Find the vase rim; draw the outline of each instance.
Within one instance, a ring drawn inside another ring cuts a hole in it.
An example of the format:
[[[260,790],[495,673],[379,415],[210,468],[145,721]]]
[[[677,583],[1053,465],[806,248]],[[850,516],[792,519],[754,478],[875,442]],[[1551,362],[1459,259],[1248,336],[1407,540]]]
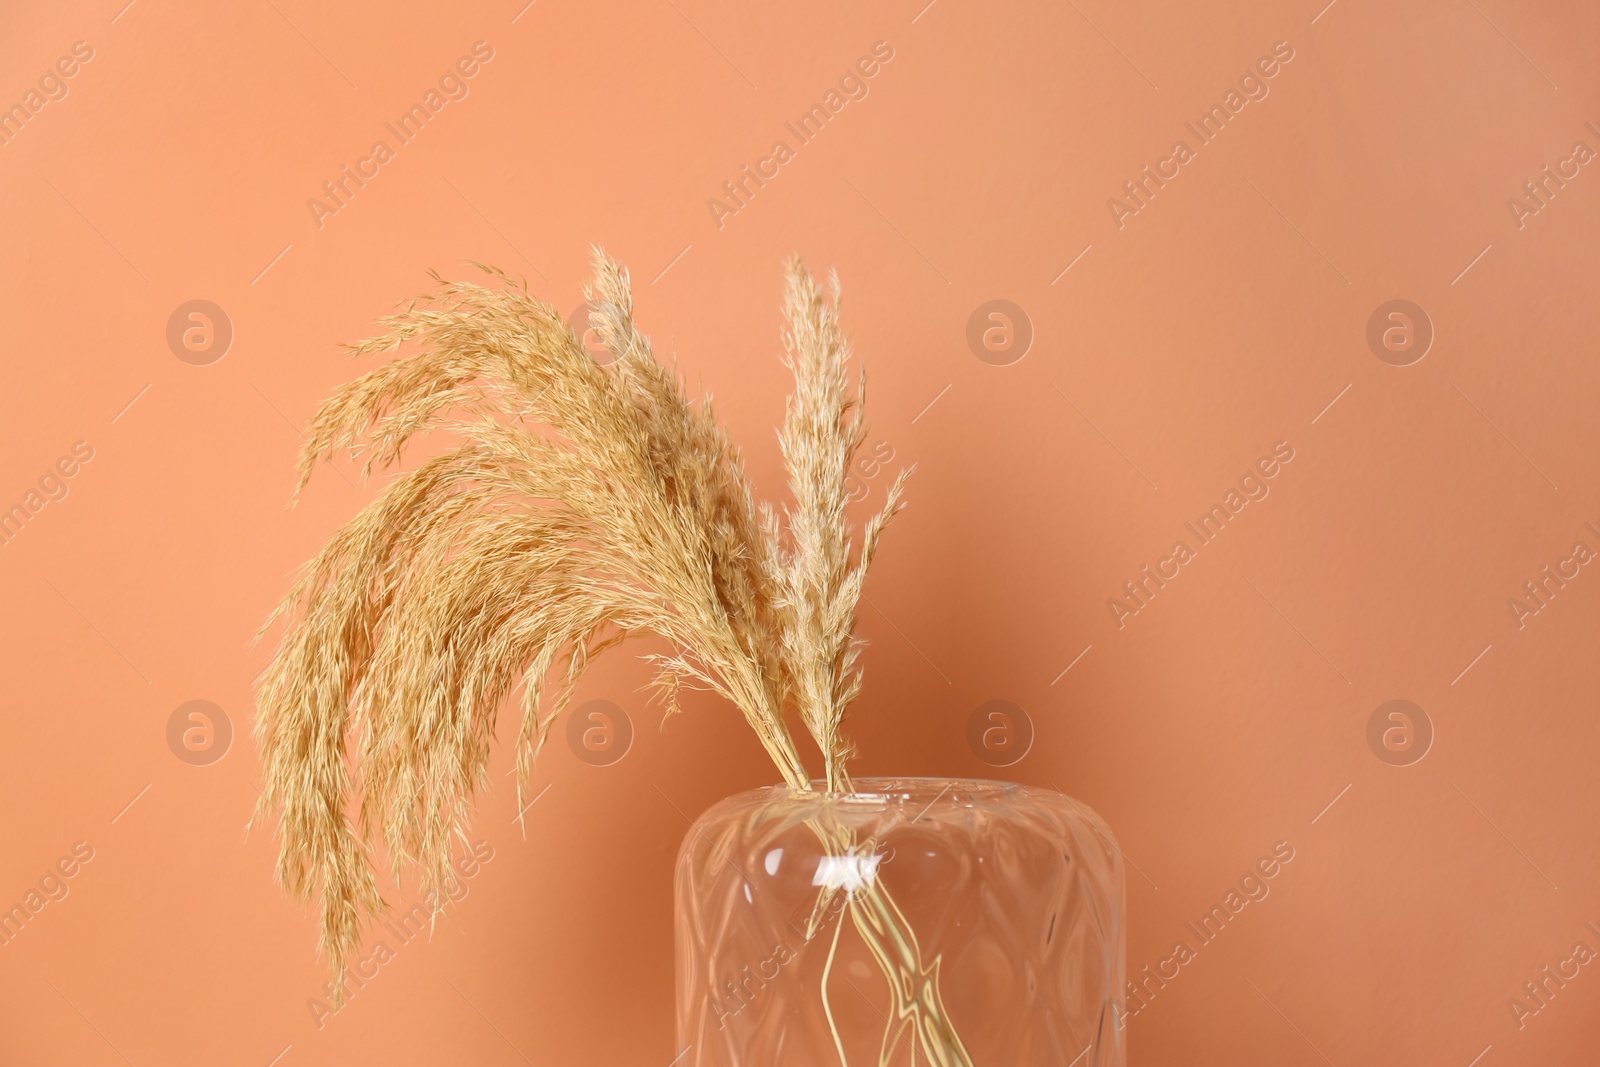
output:
[[[852,784],[859,785],[865,783],[902,783],[922,785],[945,783],[955,785],[971,785],[1005,787],[1013,787],[1021,784],[1005,780],[959,776],[931,775],[869,775],[852,778]],[[825,783],[824,778],[811,778],[811,783],[815,785]]]
[[[951,792],[959,796],[979,796],[988,797],[1012,794],[1019,790],[1037,788],[1010,781],[968,777],[903,775],[872,775],[853,778],[849,792],[834,792],[827,789],[825,779],[815,778],[810,780],[812,790],[799,790],[784,784],[778,784],[751,791],[758,793],[767,792],[801,798],[813,798],[848,802],[854,800],[880,802],[894,797],[937,798]]]

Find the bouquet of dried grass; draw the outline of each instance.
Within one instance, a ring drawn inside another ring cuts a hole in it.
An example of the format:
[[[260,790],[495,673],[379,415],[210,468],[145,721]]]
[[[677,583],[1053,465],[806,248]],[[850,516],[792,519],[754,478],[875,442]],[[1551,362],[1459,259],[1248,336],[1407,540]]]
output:
[[[451,282],[384,321],[381,334],[353,347],[358,355],[408,350],[338,389],[319,409],[300,459],[300,487],[319,462],[346,452],[370,470],[396,464],[412,435],[438,427],[460,443],[396,478],[310,561],[273,617],[287,623],[260,689],[256,730],[266,780],[258,817],[281,811],[278,877],[291,893],[321,898],[322,942],[342,988],[342,971],[359,946],[362,921],[384,910],[370,858],[380,840],[398,876],[407,864],[419,867],[425,898],[442,900],[453,838],[464,836],[476,788],[484,784],[499,706],[520,687],[519,794],[550,728],[593,655],[638,632],[663,637],[672,651],[654,655],[654,686],[671,712],[684,685],[717,692],[739,709],[792,789],[812,788],[789,724],[796,717],[820,751],[828,791],[849,790],[844,717],[861,684],[854,611],[881,534],[902,505],[903,471],[855,544],[846,512],[848,470],[863,437],[864,376],[852,390],[835,280],[830,302],[797,258],[787,265],[786,358],[796,380],[780,435],[793,501],[782,514],[754,500],[739,459],[705,401],[691,402],[676,371],[659,363],[634,323],[627,272],[597,251],[591,322],[615,361],[597,365],[556,311],[495,270],[488,286]],[[910,1011],[922,1011],[926,969],[887,894],[876,890],[859,903],[858,920],[896,970]],[[965,1063],[935,993],[927,1019],[933,1062]]]

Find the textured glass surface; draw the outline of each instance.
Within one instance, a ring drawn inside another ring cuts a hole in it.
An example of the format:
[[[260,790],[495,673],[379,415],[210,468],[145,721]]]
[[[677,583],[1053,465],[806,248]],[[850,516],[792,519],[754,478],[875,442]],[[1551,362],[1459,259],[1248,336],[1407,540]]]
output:
[[[833,796],[772,787],[730,797],[703,814],[683,842],[677,866],[677,1018],[681,1064],[724,1067],[921,1064],[981,1067],[1123,1067],[1125,1053],[1113,1006],[1123,981],[1123,867],[1110,830],[1089,808],[1055,791],[1001,783],[965,780],[861,779],[854,794]]]

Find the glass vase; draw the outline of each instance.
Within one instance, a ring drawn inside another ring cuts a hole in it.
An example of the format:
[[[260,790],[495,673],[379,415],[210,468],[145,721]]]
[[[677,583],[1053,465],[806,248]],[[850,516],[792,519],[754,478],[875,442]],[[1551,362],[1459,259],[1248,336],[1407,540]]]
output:
[[[683,840],[676,869],[677,1067],[865,1067],[922,1064],[938,1067],[1122,1067],[1126,1059],[1117,1006],[1124,971],[1124,877],[1121,856],[1105,823],[1086,806],[1058,792],[997,781],[914,779],[857,779],[852,793],[805,792],[778,785],[732,796],[706,811]]]

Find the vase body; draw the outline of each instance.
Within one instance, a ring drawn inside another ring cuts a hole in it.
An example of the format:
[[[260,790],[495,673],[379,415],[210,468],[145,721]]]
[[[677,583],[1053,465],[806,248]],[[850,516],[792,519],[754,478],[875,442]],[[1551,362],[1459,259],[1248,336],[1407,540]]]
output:
[[[698,1067],[861,1067],[920,1064],[940,1067],[1124,1067],[1124,1040],[1116,1009],[1123,980],[1124,880],[1120,854],[1105,823],[1084,805],[1052,790],[976,780],[860,779],[849,794],[807,792],[776,786],[737,795],[715,805],[694,824],[680,849],[676,877],[676,950],[679,1065]]]

